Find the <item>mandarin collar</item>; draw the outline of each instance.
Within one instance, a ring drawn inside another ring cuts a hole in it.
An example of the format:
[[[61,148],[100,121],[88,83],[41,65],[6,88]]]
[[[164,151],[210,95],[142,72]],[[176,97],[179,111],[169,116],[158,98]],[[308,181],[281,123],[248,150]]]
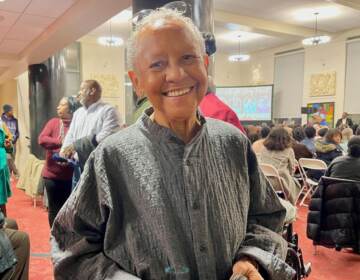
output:
[[[164,140],[184,145],[191,145],[199,139],[206,129],[206,122],[205,118],[201,115],[199,111],[197,111],[197,115],[200,122],[201,127],[197,133],[190,142],[186,144],[170,129],[162,126],[151,120],[150,116],[155,110],[151,107],[146,109],[136,123],[143,129],[149,133],[153,137],[158,139],[159,141]]]

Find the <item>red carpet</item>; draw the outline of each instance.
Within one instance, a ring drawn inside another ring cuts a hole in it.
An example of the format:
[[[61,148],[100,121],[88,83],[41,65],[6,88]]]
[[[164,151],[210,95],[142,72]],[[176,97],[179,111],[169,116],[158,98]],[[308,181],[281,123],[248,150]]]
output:
[[[47,217],[47,213],[40,204],[37,208],[33,208],[33,203],[31,198],[26,196],[23,191],[13,188],[13,196],[7,204],[8,216],[16,219],[21,230],[28,232],[30,236],[31,246],[30,275],[30,280],[52,280],[52,267],[49,255],[50,250],[49,239],[49,227]],[[307,208],[301,207],[299,210],[297,222],[295,224],[295,231],[299,234],[300,240],[300,247],[303,251],[305,262],[312,262],[312,272],[308,280],[356,280],[360,279],[360,255],[356,255],[348,251],[337,252],[333,249],[318,247],[318,255],[313,255],[314,250],[312,245],[312,241],[306,238],[306,224]]]
[[[12,189],[13,195],[9,200],[7,204],[7,211],[10,218],[16,219],[19,226],[19,229],[28,233],[30,237],[31,254],[30,259],[30,280],[53,280],[53,272],[50,257],[50,243],[49,245],[50,229],[48,223],[48,216],[46,211],[42,206],[42,202],[38,203],[36,208],[33,207],[33,200],[24,193],[24,192],[13,187]]]

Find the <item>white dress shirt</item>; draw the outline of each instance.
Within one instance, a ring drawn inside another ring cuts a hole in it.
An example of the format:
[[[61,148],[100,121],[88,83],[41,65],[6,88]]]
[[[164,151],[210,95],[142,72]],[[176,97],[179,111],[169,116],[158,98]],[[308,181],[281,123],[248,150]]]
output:
[[[96,136],[96,140],[99,144],[103,140],[108,136],[120,129],[120,118],[118,113],[114,107],[108,104],[101,101],[99,101],[86,108],[84,106],[75,111],[68,132],[65,137],[62,147],[62,149],[72,144],[77,140],[90,135],[95,134]]]

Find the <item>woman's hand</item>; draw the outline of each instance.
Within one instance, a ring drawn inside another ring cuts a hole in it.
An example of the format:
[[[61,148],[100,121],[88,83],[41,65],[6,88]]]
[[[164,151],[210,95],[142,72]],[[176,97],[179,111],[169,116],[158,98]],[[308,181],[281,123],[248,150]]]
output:
[[[229,279],[240,279],[240,276],[245,276],[249,280],[264,280],[263,278],[258,271],[257,266],[255,262],[247,258],[243,258],[235,263],[233,266],[233,274],[231,278]]]

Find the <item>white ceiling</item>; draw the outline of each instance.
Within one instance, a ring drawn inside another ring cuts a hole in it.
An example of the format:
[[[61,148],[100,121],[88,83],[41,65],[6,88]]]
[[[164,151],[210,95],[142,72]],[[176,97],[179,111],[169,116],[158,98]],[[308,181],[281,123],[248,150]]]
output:
[[[58,50],[88,33],[87,37],[95,39],[99,36],[110,35],[110,24],[106,20],[114,16],[111,21],[112,35],[116,35],[126,39],[129,35],[131,28],[129,21],[124,21],[118,13],[131,5],[131,0],[8,0],[0,3],[0,83],[25,71],[28,64],[39,63]],[[238,42],[235,35],[239,32],[242,34],[240,47],[242,51],[250,53],[261,50],[280,46],[294,42],[300,42],[303,38],[314,34],[314,12],[320,11],[318,29],[333,36],[341,32],[360,27],[360,0],[214,0],[215,10],[214,14],[215,24],[215,33],[218,51],[225,53],[233,53],[238,51]],[[232,38],[226,38],[230,34]]]
[[[341,1],[337,1],[315,0],[254,0],[248,1],[244,0],[240,1],[232,0],[214,0],[215,9],[247,16],[265,19],[273,21],[280,22],[312,28],[314,28],[314,23],[315,17],[312,15],[316,12],[320,12],[319,17],[319,29],[330,32],[338,32],[354,28],[360,26],[360,11],[339,3],[352,2],[360,7],[360,0]]]
[[[360,27],[360,0],[352,0],[358,7],[349,6],[349,1],[340,1],[342,4],[324,0],[256,0],[250,1],[246,0],[214,0],[215,11],[215,33],[218,51],[224,53],[238,53],[238,44],[237,35],[241,34],[240,43],[241,52],[250,53],[291,43],[301,41],[303,38],[314,34],[315,17],[314,13],[319,11],[318,22],[318,29],[326,33],[332,34]],[[115,17],[111,20],[112,30],[111,35],[115,36],[119,36],[126,40],[130,34],[131,26],[129,22],[119,20]],[[110,36],[110,24],[107,22],[86,35],[92,37],[94,41],[98,36]],[[247,38],[250,33],[255,34],[254,38]],[[345,6],[343,2],[347,2]]]
[[[76,2],[77,0],[8,0],[4,2],[0,2],[0,54],[5,55],[17,55],[32,41],[36,38],[43,32],[60,16]]]

